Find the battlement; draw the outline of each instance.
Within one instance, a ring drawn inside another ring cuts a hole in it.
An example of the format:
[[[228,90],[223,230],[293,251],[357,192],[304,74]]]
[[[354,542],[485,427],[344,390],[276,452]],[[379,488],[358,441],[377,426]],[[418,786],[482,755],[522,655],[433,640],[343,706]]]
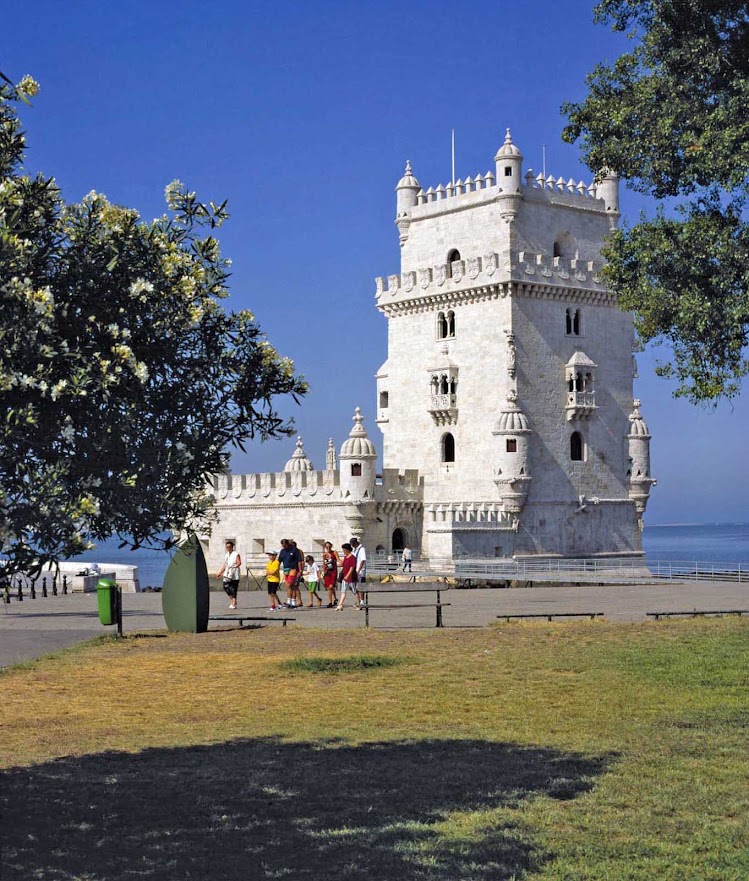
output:
[[[554,257],[545,253],[525,251],[511,251],[509,262],[505,262],[500,266],[500,255],[496,252],[455,261],[449,266],[443,264],[375,279],[375,296],[381,309],[391,302],[418,297],[434,297],[461,291],[466,291],[510,281],[524,281],[603,291],[603,287],[597,275],[603,264],[599,261],[586,261],[575,258]]]
[[[270,504],[344,502],[352,498],[349,492],[341,488],[340,470],[328,471],[271,472],[246,474],[235,474],[227,473],[213,476],[209,483],[209,490],[213,493],[218,504]],[[423,485],[423,480],[416,469],[385,469],[376,481],[374,498],[385,501],[403,500],[408,501],[420,496]]]
[[[447,211],[459,210],[492,201],[501,191],[501,187],[497,185],[495,175],[490,171],[485,175],[479,174],[474,178],[469,176],[463,180],[459,179],[455,182],[419,190],[416,196],[416,204],[411,213],[411,220],[415,221]],[[598,185],[594,182],[587,184],[582,180],[575,182],[571,177],[565,181],[563,177],[556,178],[551,174],[535,174],[530,168],[524,177],[525,182],[521,189],[522,196],[539,202],[539,197],[552,204],[606,213],[606,205],[604,199],[600,197]]]

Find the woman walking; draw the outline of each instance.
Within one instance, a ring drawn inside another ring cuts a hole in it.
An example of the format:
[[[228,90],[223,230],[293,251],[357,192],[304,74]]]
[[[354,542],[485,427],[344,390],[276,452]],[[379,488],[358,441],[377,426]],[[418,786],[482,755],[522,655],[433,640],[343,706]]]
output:
[[[342,548],[344,555],[341,565],[342,578],[341,583],[341,595],[336,610],[342,610],[345,602],[347,588],[356,591],[357,579],[356,558],[352,551],[352,545],[348,543],[343,543]]]
[[[323,565],[324,583],[328,596],[328,603],[327,608],[334,608],[337,602],[336,592],[336,588],[339,560],[337,553],[333,549],[331,542],[325,542],[324,546]]]
[[[229,610],[237,610],[237,594],[239,586],[241,561],[241,557],[235,549],[235,545],[233,541],[227,540],[225,544],[226,553],[223,564],[216,577],[220,579],[223,575],[223,587],[230,600]]]

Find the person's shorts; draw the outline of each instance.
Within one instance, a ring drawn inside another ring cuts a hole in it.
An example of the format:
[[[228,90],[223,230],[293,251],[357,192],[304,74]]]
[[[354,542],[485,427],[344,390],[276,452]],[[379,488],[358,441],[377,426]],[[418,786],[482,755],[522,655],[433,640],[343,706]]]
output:
[[[287,587],[295,587],[297,580],[297,570],[293,569],[289,570],[284,570],[284,576]]]
[[[276,593],[280,585],[280,582],[274,582],[268,581],[267,586],[267,591],[269,595]]]
[[[236,599],[239,586],[239,579],[235,580],[223,580],[223,588],[227,595],[232,599]]]
[[[318,582],[316,581],[306,581],[308,590],[311,593],[316,591],[318,586]]]

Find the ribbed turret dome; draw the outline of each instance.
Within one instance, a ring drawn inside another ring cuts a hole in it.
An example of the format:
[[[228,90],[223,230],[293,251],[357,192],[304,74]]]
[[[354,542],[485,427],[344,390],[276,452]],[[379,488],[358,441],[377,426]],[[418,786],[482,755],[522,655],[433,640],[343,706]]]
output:
[[[314,470],[313,464],[309,459],[304,451],[302,438],[299,435],[296,442],[296,448],[291,458],[284,467],[284,472],[310,471]]]
[[[649,431],[647,425],[642,417],[639,409],[640,405],[640,400],[636,399],[633,402],[633,411],[629,417],[629,434],[633,436],[650,437]]]
[[[340,453],[340,458],[376,458],[376,451],[373,443],[369,440],[366,430],[363,425],[363,419],[360,408],[356,407],[353,419],[354,425],[347,440],[343,443]]]
[[[507,128],[504,144],[500,147],[494,159],[509,157],[521,157],[521,154],[519,150],[512,141],[510,130],[511,129]]]
[[[527,418],[517,404],[517,395],[512,389],[507,396],[507,403],[500,412],[495,429],[495,433],[516,433],[527,432],[531,431]]]
[[[416,178],[413,176],[410,161],[407,161],[404,176],[399,181],[395,189],[407,189],[405,188],[420,190],[421,186]]]

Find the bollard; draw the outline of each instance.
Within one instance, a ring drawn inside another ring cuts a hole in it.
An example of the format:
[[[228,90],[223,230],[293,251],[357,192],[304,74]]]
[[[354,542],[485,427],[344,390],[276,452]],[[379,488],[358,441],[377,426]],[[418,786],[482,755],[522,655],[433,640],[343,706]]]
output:
[[[10,585],[6,582],[4,586],[3,593],[4,602],[9,605],[11,601],[10,592]]]
[[[67,575],[63,575],[62,584],[62,591],[63,595],[67,595],[68,591],[67,586]]]
[[[42,596],[46,598],[48,596],[46,575],[42,579]]]
[[[57,583],[57,576],[56,572],[53,576],[52,585],[52,592],[54,596],[58,596]]]
[[[30,596],[32,600],[36,600],[36,593],[35,582],[31,580],[30,587]]]
[[[23,588],[21,578],[20,580],[20,576],[17,580],[17,600],[20,602],[24,600],[23,593]]]

